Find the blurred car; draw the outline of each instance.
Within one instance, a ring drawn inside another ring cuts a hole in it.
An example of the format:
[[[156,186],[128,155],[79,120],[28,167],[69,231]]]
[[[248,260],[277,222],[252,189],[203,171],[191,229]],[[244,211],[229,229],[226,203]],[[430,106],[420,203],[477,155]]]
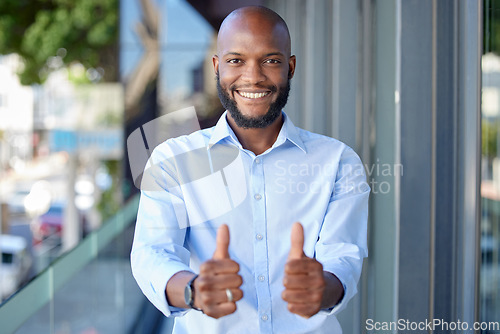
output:
[[[28,278],[30,268],[32,264],[32,258],[28,251],[28,243],[23,237],[11,235],[0,234],[0,244],[1,258],[2,260],[0,266],[0,300],[3,300],[15,292]]]
[[[31,227],[33,238],[33,244],[35,245],[40,243],[43,241],[49,241],[54,244],[59,244],[61,243],[64,208],[64,203],[52,203],[47,212],[34,219],[32,222]]]

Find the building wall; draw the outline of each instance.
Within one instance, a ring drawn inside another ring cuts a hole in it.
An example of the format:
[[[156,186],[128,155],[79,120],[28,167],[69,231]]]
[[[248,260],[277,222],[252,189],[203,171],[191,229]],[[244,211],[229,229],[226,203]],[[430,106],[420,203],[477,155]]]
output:
[[[268,0],[265,4],[280,13],[288,24],[292,37],[292,51],[297,57],[297,66],[289,102],[286,109],[296,124],[309,130],[329,135],[346,142],[360,155],[367,168],[368,179],[372,188],[369,224],[369,257],[365,264],[357,298],[340,317],[344,330],[349,333],[366,332],[365,320],[388,322],[401,319],[418,322],[437,318],[451,322],[459,319],[471,323],[477,319],[479,224],[479,131],[480,69],[482,14],[481,1],[391,0],[318,0],[312,1],[290,0]]]

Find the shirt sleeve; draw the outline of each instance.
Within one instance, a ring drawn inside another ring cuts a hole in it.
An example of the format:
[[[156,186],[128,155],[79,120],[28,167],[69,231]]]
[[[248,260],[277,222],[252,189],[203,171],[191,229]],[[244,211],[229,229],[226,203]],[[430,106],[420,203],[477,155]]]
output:
[[[133,275],[145,296],[166,316],[177,316],[182,315],[189,310],[174,307],[168,304],[165,293],[166,286],[169,279],[179,271],[192,271],[189,266],[190,252],[184,246],[187,224],[184,203],[175,173],[175,169],[163,146],[163,151],[156,149],[153,153],[145,169],[141,184],[141,193],[134,238],[131,254],[131,265]]]
[[[340,280],[344,287],[344,297],[334,308],[321,311],[329,314],[335,314],[345,308],[348,302],[357,292],[357,285],[361,272],[363,260],[368,255],[367,244],[367,231],[368,201],[370,189],[366,181],[366,175],[361,161],[355,152],[347,147],[342,153],[335,181],[334,189],[323,222],[315,249],[316,257],[323,265],[324,270],[332,273]]]

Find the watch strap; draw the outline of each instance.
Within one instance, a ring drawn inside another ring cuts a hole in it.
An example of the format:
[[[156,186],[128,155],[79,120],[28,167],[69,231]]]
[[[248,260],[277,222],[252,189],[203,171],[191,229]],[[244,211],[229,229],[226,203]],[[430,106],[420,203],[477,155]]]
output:
[[[188,303],[187,303],[190,308],[201,311],[201,309],[195,307],[194,304],[194,280],[200,275],[196,274],[188,281],[187,285],[186,283],[186,288],[189,288],[191,291],[191,297]]]

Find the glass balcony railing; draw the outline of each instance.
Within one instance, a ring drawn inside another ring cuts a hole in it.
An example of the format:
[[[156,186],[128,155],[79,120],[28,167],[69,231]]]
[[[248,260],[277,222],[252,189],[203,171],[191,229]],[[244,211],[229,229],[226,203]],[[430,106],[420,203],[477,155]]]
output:
[[[114,216],[80,242],[76,247],[53,262],[23,288],[11,297],[0,306],[0,333],[56,333],[61,332],[94,333],[111,333],[144,332],[143,326],[152,326],[142,319],[148,303],[139,289],[132,276],[129,261],[129,256],[139,197],[134,197]],[[156,327],[169,325],[156,315]]]

